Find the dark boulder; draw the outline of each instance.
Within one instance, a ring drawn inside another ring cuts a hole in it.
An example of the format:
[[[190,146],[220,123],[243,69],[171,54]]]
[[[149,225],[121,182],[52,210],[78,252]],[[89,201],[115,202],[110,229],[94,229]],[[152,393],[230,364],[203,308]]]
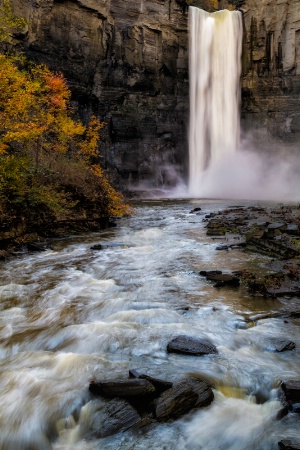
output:
[[[173,383],[168,381],[156,378],[150,376],[145,374],[141,374],[138,378],[147,380],[154,386],[157,393],[161,393],[173,387]]]
[[[195,208],[189,212],[191,213],[189,214],[194,213],[201,211],[201,208],[199,207],[197,207]]]
[[[300,380],[289,380],[281,383],[281,387],[283,391],[288,402],[296,403],[300,402]]]
[[[85,425],[86,429],[83,435],[88,438],[94,437],[95,438],[103,438],[128,429],[141,423],[141,418],[135,409],[125,400],[116,398],[110,401],[103,407],[93,413],[89,419],[89,423]]]
[[[198,273],[202,276],[206,276],[204,277],[210,276],[222,274],[222,271],[218,270],[214,270],[208,271],[203,270]]]
[[[193,378],[191,378],[184,381],[187,384],[193,389],[193,391],[197,393],[198,397],[197,401],[196,402],[195,407],[202,407],[207,406],[212,403],[214,399],[214,395],[212,390],[210,386],[205,382],[199,379]]]
[[[166,421],[170,419],[175,419],[184,414],[188,413],[191,409],[208,405],[213,401],[214,397],[213,393],[210,387],[203,381],[195,379],[189,379],[181,382],[164,392],[156,401],[155,416],[158,421]]]
[[[31,252],[41,252],[45,251],[50,248],[49,247],[47,244],[39,242],[30,242],[32,243],[27,243],[27,250]]]
[[[157,400],[155,410],[155,416],[158,421],[166,421],[170,419],[175,419],[188,412],[194,407],[198,398],[197,394],[190,386],[185,383],[181,383],[164,392]]]
[[[300,450],[300,441],[294,441],[287,439],[285,439],[278,442],[279,449],[282,450]]]
[[[216,273],[215,274],[211,272],[212,273],[207,272],[205,276],[207,280],[212,281],[214,281],[218,283],[222,283],[218,286],[217,287],[228,285],[229,286],[239,286],[240,282],[240,278],[234,274]]]
[[[167,347],[167,351],[170,353],[179,353],[184,354],[195,355],[199,356],[218,353],[216,348],[209,340],[205,339],[186,336],[182,335],[177,337],[170,342]]]
[[[105,243],[101,244],[96,244],[89,248],[92,250],[102,250],[112,248],[122,248],[127,247],[127,245],[122,243]]]
[[[138,379],[134,379],[122,380],[118,380],[98,382],[92,382],[89,387],[89,389],[92,393],[96,395],[100,395],[110,397],[131,397],[142,396],[152,394],[155,392],[155,387],[148,380],[144,379]]]
[[[216,249],[218,251],[225,251],[229,249],[228,245],[219,245],[221,246],[217,246]]]
[[[273,338],[275,339],[270,339],[269,341],[271,348],[271,350],[277,352],[281,352],[289,350],[293,350],[296,346],[297,345],[293,342],[292,341],[278,338]]]

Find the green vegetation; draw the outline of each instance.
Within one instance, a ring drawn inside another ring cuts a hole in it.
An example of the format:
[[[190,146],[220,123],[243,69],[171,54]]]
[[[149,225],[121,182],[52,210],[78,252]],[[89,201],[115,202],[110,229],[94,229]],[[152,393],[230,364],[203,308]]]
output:
[[[121,195],[113,188],[99,163],[98,150],[99,132],[103,125],[94,115],[86,126],[74,118],[70,103],[70,91],[64,78],[61,74],[51,72],[45,65],[30,65],[23,57],[0,54],[0,211],[3,223],[25,224],[34,223],[38,224],[51,220],[119,216],[129,213],[129,207],[124,203]],[[6,40],[11,29],[19,29],[24,27],[25,21],[13,17],[8,0],[4,0],[3,6],[0,10],[0,41]]]

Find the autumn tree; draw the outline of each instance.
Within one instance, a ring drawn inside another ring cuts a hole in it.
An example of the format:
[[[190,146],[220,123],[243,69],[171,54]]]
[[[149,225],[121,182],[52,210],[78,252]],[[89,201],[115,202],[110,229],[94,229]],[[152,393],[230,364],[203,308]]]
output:
[[[99,163],[98,151],[99,133],[103,125],[94,115],[86,125],[75,119],[70,104],[71,93],[62,74],[52,72],[44,65],[32,65],[22,57],[10,56],[0,53],[0,210],[3,219],[27,222],[33,221],[42,222],[50,218],[55,219],[96,216],[122,215],[129,212],[129,208],[124,204],[122,196],[113,188]],[[4,0],[4,5],[0,12],[0,36],[6,36],[11,27],[24,24],[13,17],[8,1]]]

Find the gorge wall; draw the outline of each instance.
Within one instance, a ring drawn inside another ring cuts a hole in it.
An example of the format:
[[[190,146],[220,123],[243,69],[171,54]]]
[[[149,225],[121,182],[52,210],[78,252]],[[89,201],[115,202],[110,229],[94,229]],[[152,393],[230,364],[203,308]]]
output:
[[[184,177],[187,165],[188,95],[188,5],[194,5],[212,12],[225,7],[242,9],[244,25],[242,111],[244,130],[254,130],[259,139],[267,141],[271,138],[293,142],[298,141],[300,134],[300,0],[96,0],[12,0],[14,12],[28,20],[28,31],[15,37],[15,44],[35,61],[47,63],[54,70],[62,71],[68,79],[73,93],[74,105],[84,119],[94,112],[107,124],[103,131],[100,151],[103,164],[111,170],[124,186],[147,180],[150,187],[172,186],[180,175]]]

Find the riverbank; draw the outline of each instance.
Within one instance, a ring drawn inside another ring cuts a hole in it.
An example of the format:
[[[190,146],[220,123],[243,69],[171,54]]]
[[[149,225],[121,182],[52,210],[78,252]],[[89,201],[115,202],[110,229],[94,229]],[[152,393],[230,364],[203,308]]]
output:
[[[272,205],[264,206],[234,207],[210,214],[203,219],[206,224],[208,238],[224,239],[224,244],[217,245],[216,250],[229,252],[233,249],[241,249],[268,256],[270,260],[265,263],[265,271],[260,270],[256,273],[246,268],[238,274],[239,281],[243,282],[251,294],[275,298],[300,296],[300,207],[296,205]],[[220,277],[214,280],[219,282],[218,287],[228,283]]]

